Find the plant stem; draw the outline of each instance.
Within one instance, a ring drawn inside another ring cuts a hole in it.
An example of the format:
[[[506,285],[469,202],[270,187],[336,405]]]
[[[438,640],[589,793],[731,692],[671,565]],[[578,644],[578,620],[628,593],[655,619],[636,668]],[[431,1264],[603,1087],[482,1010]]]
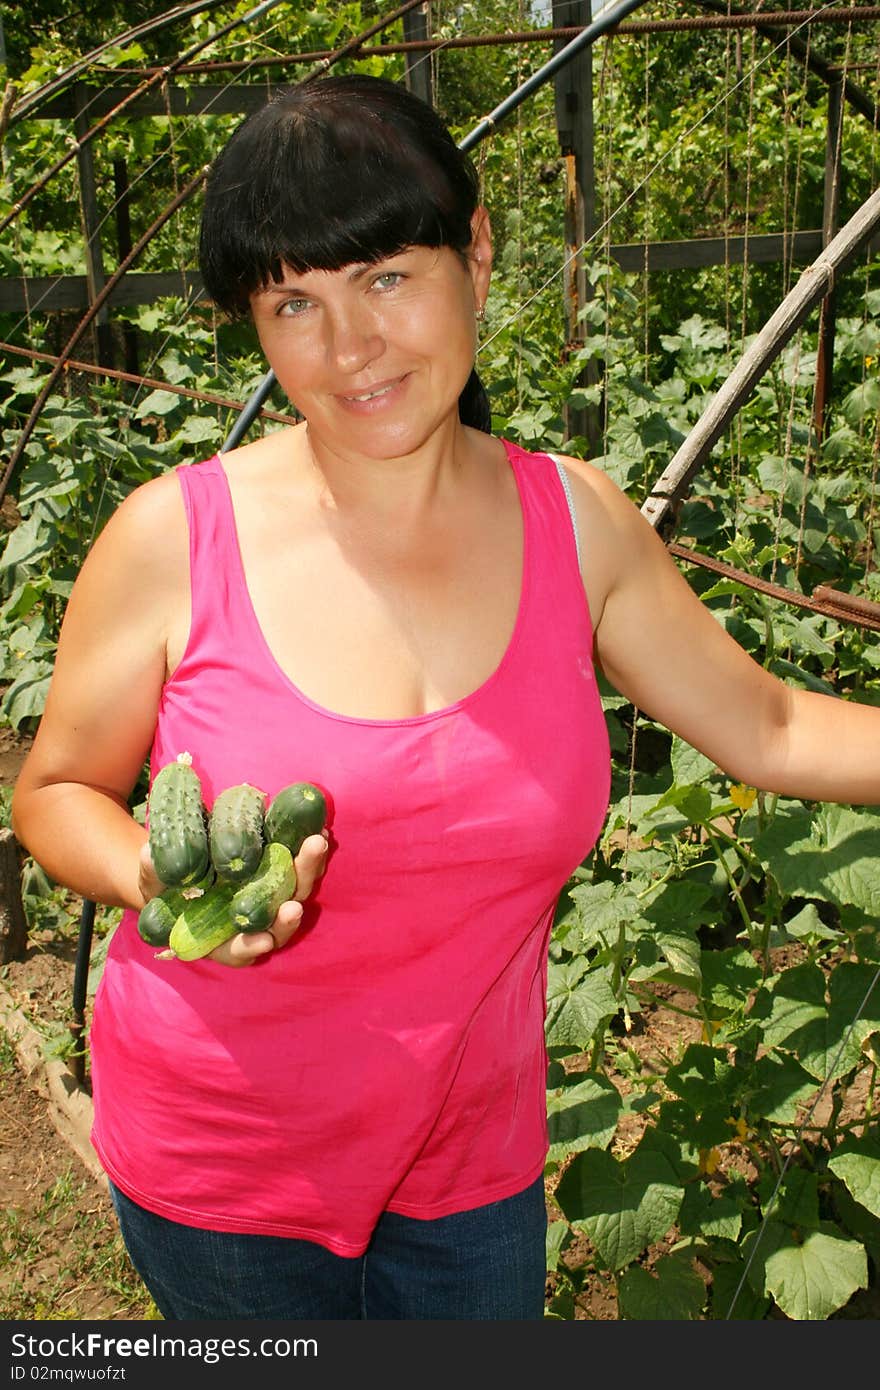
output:
[[[717,857],[722,866],[734,899],[750,940],[752,935],[752,923],[736,882],[728,865],[722,848],[719,843],[715,831],[705,822],[703,827]]]

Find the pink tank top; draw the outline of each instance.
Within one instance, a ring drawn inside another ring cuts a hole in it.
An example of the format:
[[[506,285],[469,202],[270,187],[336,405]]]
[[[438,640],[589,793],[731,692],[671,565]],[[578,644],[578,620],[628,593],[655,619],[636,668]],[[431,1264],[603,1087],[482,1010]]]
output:
[[[230,494],[220,458],[178,469],[190,530],[193,623],[184,657],[163,691],[151,760],[154,772],[186,749],[201,779],[207,806],[221,789],[247,780],[270,795],[291,781],[310,780],[328,796],[331,849],[327,871],[290,946],[239,972],[213,962],[164,960],[137,935],[135,914],[127,911],[112,941],[95,1004],[91,1041],[95,1110],[93,1142],[110,1177],[132,1200],[161,1215],[196,1227],[307,1238],[349,1257],[363,1252],[383,1210],[431,1219],[513,1195],[541,1174],[547,1149],[544,1028],[548,937],[559,891],[595,843],[607,809],[610,750],[592,663],[592,634],[566,498],[553,460],[505,444],[520,494],[525,542],[520,604],[513,634],[498,668],[477,690],[447,708],[411,719],[368,720],[330,713],[297,689],[276,664],[254,616],[241,563]]]

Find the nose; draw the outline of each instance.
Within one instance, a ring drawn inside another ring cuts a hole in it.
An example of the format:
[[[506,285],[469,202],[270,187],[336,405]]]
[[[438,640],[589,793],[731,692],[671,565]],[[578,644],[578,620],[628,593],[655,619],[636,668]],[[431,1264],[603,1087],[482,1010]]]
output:
[[[363,304],[355,304],[338,308],[328,318],[328,354],[334,367],[346,375],[353,376],[360,372],[381,356],[385,349],[385,342],[373,316]]]

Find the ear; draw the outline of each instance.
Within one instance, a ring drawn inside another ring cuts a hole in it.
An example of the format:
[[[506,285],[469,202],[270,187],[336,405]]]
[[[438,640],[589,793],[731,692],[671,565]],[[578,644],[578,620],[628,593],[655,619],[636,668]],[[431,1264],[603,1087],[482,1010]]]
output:
[[[471,219],[472,239],[468,254],[469,266],[474,290],[475,308],[484,307],[488,293],[492,264],[492,246],[490,220],[486,207],[480,206],[475,211]]]

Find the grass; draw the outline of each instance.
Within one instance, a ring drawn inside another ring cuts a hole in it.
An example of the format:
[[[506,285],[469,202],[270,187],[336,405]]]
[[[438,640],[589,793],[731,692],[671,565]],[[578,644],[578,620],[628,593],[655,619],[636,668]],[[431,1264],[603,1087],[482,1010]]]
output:
[[[84,1178],[73,1160],[41,1190],[17,1199],[0,1209],[0,1317],[4,1320],[74,1320],[116,1318],[151,1320],[160,1317],[150,1297],[128,1259],[109,1201],[96,1196],[95,1185]],[[14,1043],[0,1032],[0,1076],[9,1091],[15,1082],[22,1083]],[[30,1135],[22,1142],[32,1143]]]

